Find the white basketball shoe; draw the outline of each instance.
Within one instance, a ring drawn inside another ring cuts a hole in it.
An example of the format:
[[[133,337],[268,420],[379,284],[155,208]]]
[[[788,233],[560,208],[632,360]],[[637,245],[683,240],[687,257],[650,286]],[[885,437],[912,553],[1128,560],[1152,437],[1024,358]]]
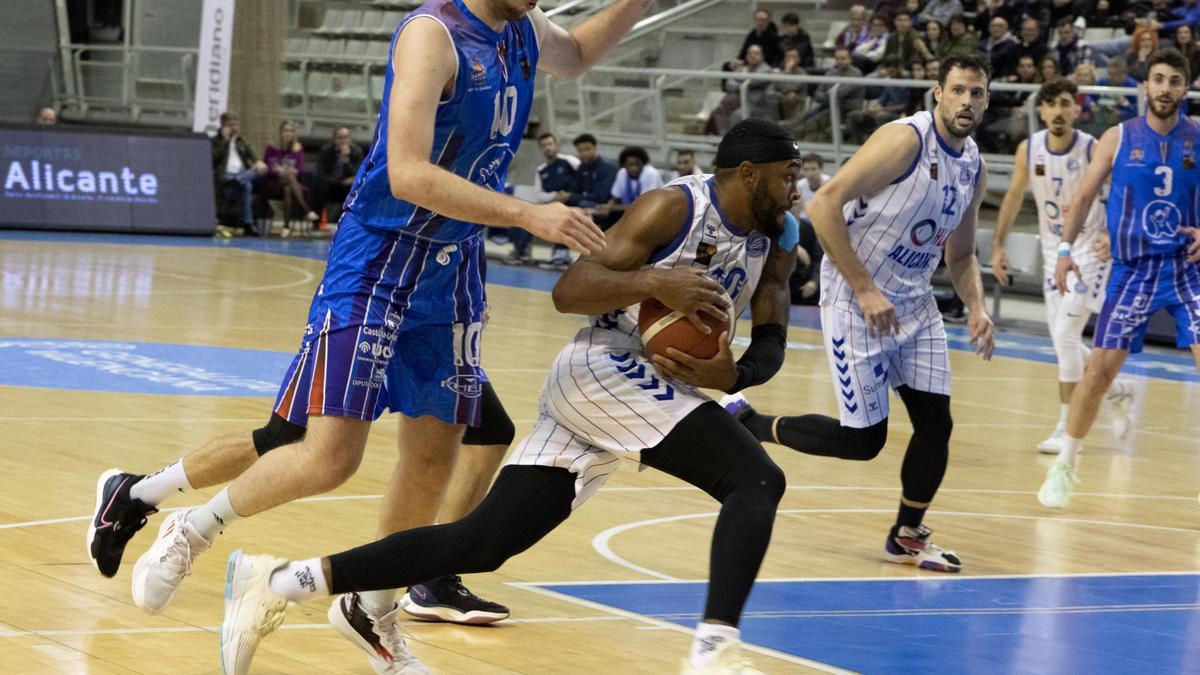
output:
[[[147,613],[158,614],[172,602],[183,579],[191,573],[194,559],[212,545],[187,522],[187,518],[193,509],[174,511],[163,521],[154,544],[136,561],[132,577],[132,594],[135,604]]]
[[[738,640],[728,640],[716,647],[716,656],[714,662],[705,667],[696,667],[692,666],[689,659],[684,659],[680,671],[681,675],[767,675],[762,671],[756,669],[747,657],[742,655],[742,642]]]
[[[1050,468],[1043,484],[1038,492],[1038,499],[1041,504],[1049,508],[1065,508],[1068,504],[1072,485],[1079,482],[1074,468],[1069,462],[1061,461],[1055,461]]]
[[[1114,435],[1119,439],[1123,440],[1127,435],[1131,427],[1132,419],[1132,411],[1134,400],[1134,386],[1126,380],[1119,379],[1114,381],[1106,394],[1105,399],[1109,406],[1112,414],[1112,423]]]
[[[370,664],[376,673],[390,675],[431,675],[431,671],[408,649],[404,631],[399,625],[402,609],[398,603],[388,614],[376,617],[367,612],[356,593],[335,598],[327,613],[328,619],[341,635],[367,654]]]
[[[286,563],[286,559],[265,555],[247,555],[240,549],[230,555],[226,569],[225,609],[220,638],[220,649],[223,672],[227,675],[243,675],[248,672],[257,648],[262,639],[276,630],[283,621],[289,601],[270,589],[270,578],[273,571]]]
[[[1042,454],[1057,454],[1061,451],[1065,437],[1065,429],[1061,427],[1056,427],[1050,436],[1039,443],[1036,447],[1037,451]]]

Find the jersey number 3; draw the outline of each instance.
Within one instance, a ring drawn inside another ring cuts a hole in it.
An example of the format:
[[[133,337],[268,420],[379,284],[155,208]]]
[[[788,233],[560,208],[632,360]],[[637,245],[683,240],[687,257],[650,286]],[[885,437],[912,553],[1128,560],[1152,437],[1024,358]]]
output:
[[[509,86],[502,93],[497,91],[494,101],[494,113],[490,136],[493,140],[499,136],[508,136],[512,131],[515,123],[517,103],[517,90],[515,86]]]
[[[1158,166],[1155,170],[1155,176],[1162,176],[1163,184],[1161,187],[1156,187],[1153,191],[1156,196],[1165,197],[1171,194],[1173,187],[1173,171],[1171,167],[1167,166]]]

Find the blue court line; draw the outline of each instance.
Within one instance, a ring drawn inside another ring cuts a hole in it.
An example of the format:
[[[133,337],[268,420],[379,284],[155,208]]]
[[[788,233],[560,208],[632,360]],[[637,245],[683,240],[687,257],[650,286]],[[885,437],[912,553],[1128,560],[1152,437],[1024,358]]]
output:
[[[275,239],[244,237],[225,239],[209,237],[193,237],[96,233],[80,233],[14,230],[0,232],[0,240],[107,244],[124,246],[139,245],[238,249],[324,261],[329,249],[329,240]],[[1200,382],[1194,362],[1189,353],[1152,350],[1131,356],[1121,371],[1126,374],[1183,382]],[[998,331],[996,355],[1051,364],[1057,362],[1049,338],[1004,331]],[[491,264],[486,269],[487,283],[517,288],[549,292],[558,278],[558,272]],[[820,331],[818,311],[813,307],[792,307],[789,325]],[[946,326],[950,349],[973,353],[967,329],[960,326]]]
[[[1200,574],[1157,575],[975,578],[945,576],[908,579],[818,580],[762,580],[754,586],[740,626],[746,642],[830,665],[865,673],[938,672],[969,673],[1200,673]],[[699,582],[534,584],[539,588],[692,628],[702,617],[707,584]]]

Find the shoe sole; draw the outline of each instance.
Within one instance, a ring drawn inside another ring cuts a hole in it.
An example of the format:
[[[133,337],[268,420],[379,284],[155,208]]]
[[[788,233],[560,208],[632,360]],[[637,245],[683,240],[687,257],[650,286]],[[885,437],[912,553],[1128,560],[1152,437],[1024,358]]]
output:
[[[509,613],[499,613],[474,610],[465,613],[450,606],[440,605],[427,606],[418,604],[406,594],[400,599],[399,603],[406,613],[420,620],[432,622],[443,622],[464,625],[485,625],[494,623],[508,618]]]
[[[946,573],[959,573],[961,570],[961,564],[957,567],[927,559],[918,563],[918,556],[912,556],[905,554],[893,554],[885,550],[881,557],[885,561],[890,563],[912,565],[922,569]]]
[[[95,505],[93,512],[93,516],[89,522],[86,538],[85,547],[88,557],[94,568],[104,576],[111,579],[116,574],[110,575],[105,574],[99,569],[98,561],[92,554],[92,547],[96,534],[96,520],[99,516],[103,500],[104,487],[109,479],[121,473],[120,469],[112,468],[102,473],[97,481]]]
[[[376,673],[385,673],[388,667],[386,663],[380,665],[375,662],[383,660],[375,650],[373,646],[369,643],[349,624],[341,608],[344,596],[335,596],[334,601],[327,612],[327,619],[337,632],[367,655],[371,666]]]
[[[224,652],[226,640],[226,623],[229,617],[236,616],[236,612],[231,612],[233,585],[234,578],[238,561],[244,553],[243,549],[238,549],[231,553],[227,560],[224,599],[225,616],[222,622],[218,647],[219,651],[218,655],[222,665],[222,670],[225,675],[232,675],[226,667]]]
[[[1043,444],[1039,444],[1036,449],[1039,454],[1050,455],[1056,455],[1060,453],[1061,449],[1062,448],[1056,447],[1047,446]]]

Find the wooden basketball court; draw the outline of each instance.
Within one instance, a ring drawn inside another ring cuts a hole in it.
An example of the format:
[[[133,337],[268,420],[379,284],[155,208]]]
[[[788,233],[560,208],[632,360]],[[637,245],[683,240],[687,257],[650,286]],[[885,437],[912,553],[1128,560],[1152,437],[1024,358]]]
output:
[[[744,629],[757,667],[771,673],[944,669],[966,672],[1090,672],[1087,650],[1112,650],[1111,672],[1200,672],[1200,504],[1200,446],[1196,434],[1200,389],[1184,355],[1173,356],[1180,377],[1137,375],[1137,424],[1125,442],[1116,442],[1103,420],[1087,443],[1079,484],[1068,509],[1052,513],[1034,498],[1051,459],[1033,451],[1058,418],[1056,369],[1044,360],[1047,341],[1004,334],[1010,348],[990,363],[953,351],[955,429],[949,473],[928,522],[938,542],[963,556],[964,574],[954,578],[880,562],[878,556],[898,500],[900,463],[910,428],[901,406],[894,407],[889,444],[878,460],[863,464],[807,456],[770,446],[789,483]],[[267,419],[272,395],[228,396],[184,389],[177,393],[127,393],[128,368],[151,366],[132,357],[105,371],[96,361],[114,358],[97,343],[192,345],[275,352],[273,363],[284,362],[298,344],[311,295],[323,269],[320,244],[288,243],[271,254],[242,243],[98,236],[0,235],[3,282],[0,368],[29,373],[0,387],[4,450],[0,463],[0,671],[12,673],[217,673],[225,557],[236,548],[300,558],[334,552],[372,539],[379,500],[397,453],[394,415],[377,422],[360,472],[339,490],[238,522],[200,559],[171,607],[157,617],[140,612],[129,597],[134,559],[149,546],[161,513],[131,543],[117,578],[103,579],[88,562],[83,543],[97,476],[108,467],[152,471],[217,435],[256,428]],[[676,673],[698,616],[704,580],[716,503],[669,477],[629,465],[560,529],[496,573],[469,578],[472,590],[512,607],[514,619],[488,629],[413,623],[414,651],[437,673]],[[555,314],[545,290],[549,272],[501,272],[496,264],[489,289],[492,310],[483,353],[486,368],[522,435],[529,430],[546,367],[582,319]],[[325,624],[326,600],[303,604],[258,652],[256,673],[368,673],[366,659]],[[760,411],[836,414],[819,331],[795,327],[785,367],[772,383],[746,393]],[[215,492],[205,489],[173,499],[168,508],[202,503]],[[278,381],[281,366],[245,376]]]

